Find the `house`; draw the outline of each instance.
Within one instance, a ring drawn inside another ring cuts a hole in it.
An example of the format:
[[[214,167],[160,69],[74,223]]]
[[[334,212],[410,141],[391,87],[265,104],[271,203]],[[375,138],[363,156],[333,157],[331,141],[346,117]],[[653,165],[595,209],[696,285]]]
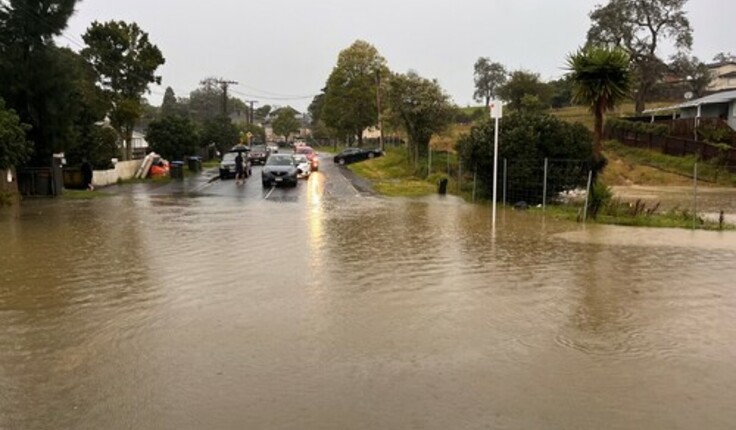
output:
[[[712,75],[713,79],[707,89],[710,92],[717,92],[729,90],[736,90],[736,61],[727,61],[725,62],[713,63],[707,65]]]
[[[132,135],[131,144],[132,151],[135,159],[139,159],[144,157],[148,153],[149,145],[145,138],[145,135],[142,133],[137,131],[133,131]]]
[[[721,120],[729,125],[732,129],[736,130],[736,90],[715,93],[701,98],[695,99],[676,105],[661,108],[646,110],[644,114],[651,115],[653,119],[656,114],[664,112],[673,112],[673,118],[688,119],[706,119]]]

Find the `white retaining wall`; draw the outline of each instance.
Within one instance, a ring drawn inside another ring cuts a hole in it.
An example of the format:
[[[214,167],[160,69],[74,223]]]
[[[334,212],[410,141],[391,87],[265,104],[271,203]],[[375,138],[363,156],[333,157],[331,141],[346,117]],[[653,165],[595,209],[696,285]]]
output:
[[[134,160],[130,161],[124,161],[116,163],[114,169],[104,170],[95,170],[93,173],[93,185],[96,187],[103,187],[109,185],[116,184],[120,180],[127,180],[133,178],[137,170],[142,163],[142,160]]]

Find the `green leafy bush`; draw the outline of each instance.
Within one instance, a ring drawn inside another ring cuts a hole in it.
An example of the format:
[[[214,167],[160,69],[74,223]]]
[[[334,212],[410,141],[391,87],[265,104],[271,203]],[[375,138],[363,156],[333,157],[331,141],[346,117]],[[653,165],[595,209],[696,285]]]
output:
[[[530,204],[536,204],[542,201],[543,191],[542,182],[544,158],[562,161],[548,172],[547,197],[552,197],[563,191],[586,187],[588,170],[594,168],[592,162],[592,134],[584,125],[568,123],[548,114],[536,112],[523,112],[517,111],[504,118],[501,123],[499,150],[499,173],[502,159],[508,159],[507,190],[510,201],[523,200]],[[469,173],[477,171],[480,194],[488,197],[492,196],[494,123],[487,119],[472,127],[470,133],[461,137],[456,148],[458,152],[463,171]]]
[[[667,125],[642,122],[630,121],[622,119],[611,118],[606,121],[606,128],[609,132],[634,132],[642,134],[652,134],[658,136],[666,136],[670,134],[670,129]]]

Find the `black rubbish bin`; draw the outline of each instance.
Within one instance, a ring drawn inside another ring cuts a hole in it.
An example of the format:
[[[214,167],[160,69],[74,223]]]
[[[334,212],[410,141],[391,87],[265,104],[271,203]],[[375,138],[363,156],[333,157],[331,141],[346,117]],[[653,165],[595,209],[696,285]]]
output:
[[[447,191],[448,179],[444,178],[439,180],[438,185],[438,193],[441,195],[445,195]]]
[[[202,164],[201,157],[189,157],[188,162],[188,167],[190,171],[195,172],[200,172],[202,169]]]
[[[183,168],[184,162],[182,161],[173,161],[171,162],[170,163],[170,177],[173,179],[183,179],[184,175]]]

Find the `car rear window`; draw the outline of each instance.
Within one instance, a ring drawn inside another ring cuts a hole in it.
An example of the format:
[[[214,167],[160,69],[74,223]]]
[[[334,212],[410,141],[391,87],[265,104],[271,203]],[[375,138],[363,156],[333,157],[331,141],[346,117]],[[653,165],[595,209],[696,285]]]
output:
[[[293,161],[291,157],[289,156],[271,156],[266,163],[266,165],[271,166],[285,166],[292,165]]]

